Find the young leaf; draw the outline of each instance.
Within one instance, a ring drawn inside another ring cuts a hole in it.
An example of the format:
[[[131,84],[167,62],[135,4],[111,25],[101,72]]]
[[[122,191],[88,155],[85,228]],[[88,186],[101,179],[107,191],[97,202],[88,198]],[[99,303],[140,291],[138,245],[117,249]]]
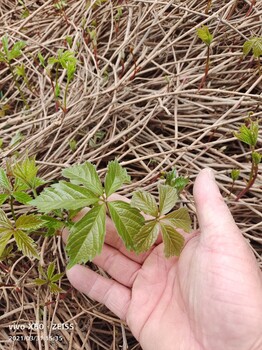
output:
[[[66,248],[66,250],[70,259],[66,269],[69,269],[79,263],[85,263],[89,260],[91,260],[97,255],[101,253],[102,247],[104,242],[105,232],[106,208],[105,204],[101,204],[103,205],[98,205],[92,208],[84,217],[74,224],[70,231]]]
[[[8,229],[4,229],[6,230],[2,232],[0,230],[0,256],[2,256],[7,244],[8,244],[8,242],[12,236],[13,234],[13,230]]]
[[[28,234],[19,229],[18,229],[14,231],[13,230],[13,234],[19,250],[21,250],[25,256],[31,257],[35,257],[38,259],[40,258],[36,249],[36,245],[32,238],[27,235]]]
[[[56,282],[61,279],[62,276],[63,278],[64,274],[65,273],[60,273],[53,275],[51,278],[51,282]]]
[[[84,185],[87,189],[94,193],[98,196],[101,196],[103,193],[103,188],[100,180],[96,171],[96,169],[94,165],[89,162],[86,162],[80,165],[75,165],[63,170],[62,175],[66,178],[70,179],[71,182],[75,184],[80,184]]]
[[[155,198],[149,193],[143,190],[139,190],[134,192],[132,198],[131,203],[130,203],[132,207],[137,208],[141,211],[142,211],[146,214],[153,215],[151,216],[157,217],[158,213],[158,207]]]
[[[47,213],[56,209],[76,209],[91,205],[98,202],[99,198],[90,191],[80,186],[65,182],[60,181],[56,184],[52,185],[50,188],[46,188],[38,197],[30,202],[30,204],[37,207],[40,212]]]
[[[40,64],[45,68],[46,64],[45,66],[45,60],[42,54],[40,53],[42,52],[38,52],[38,56]]]
[[[123,184],[127,184],[130,183],[131,179],[126,170],[119,164],[117,160],[115,160],[108,163],[107,172],[105,179],[105,188],[106,196],[108,197],[113,193],[120,189]]]
[[[60,229],[65,225],[63,222],[57,219],[46,215],[43,215],[39,217],[44,221],[44,227],[49,228],[54,228],[55,230]]]
[[[186,232],[190,232],[191,228],[191,220],[188,212],[186,208],[181,208],[179,209],[174,211],[166,215],[162,221],[166,222],[167,221],[168,221],[170,225],[174,225],[176,228],[180,228],[184,230]]]
[[[262,54],[262,37],[252,37],[243,44],[243,54],[246,56],[250,53],[251,49],[255,58],[259,58]]]
[[[10,182],[3,168],[0,167],[0,187],[3,188],[9,192],[13,191],[12,190],[12,187]]]
[[[232,180],[234,181],[238,180],[240,174],[240,170],[236,169],[232,169],[231,173],[230,174]]]
[[[29,203],[32,199],[32,197],[26,193],[24,192],[13,192],[12,195],[15,199],[17,201],[20,203],[24,204],[25,205]]]
[[[166,258],[176,255],[177,256],[179,256],[184,245],[184,237],[176,231],[174,227],[164,222],[160,222],[162,234],[164,245],[164,253]]]
[[[160,184],[159,187],[159,207],[160,215],[162,215],[168,213],[175,205],[178,199],[177,192],[174,188],[168,185],[164,185]]]
[[[159,228],[159,224],[155,221],[150,221],[141,227],[141,228],[134,236],[135,252],[138,253],[145,252],[149,250],[150,248],[155,242],[158,236]]]
[[[64,292],[64,290],[59,287],[54,283],[50,282],[52,283],[49,284],[50,292],[55,294],[58,293]]]
[[[251,121],[250,125],[249,127],[244,124],[240,126],[239,133],[235,132],[234,135],[237,138],[241,141],[251,146],[255,147],[257,142],[258,136],[258,123],[256,122]]]
[[[11,221],[8,218],[5,213],[1,208],[0,211],[0,228],[10,229],[14,229],[13,228]]]
[[[108,206],[111,218],[113,221],[119,235],[122,239],[127,249],[132,250],[130,249],[135,249],[134,241],[134,237],[144,224],[145,221],[144,218],[140,213],[138,209],[132,208],[130,204],[122,201],[111,201],[113,202],[108,202]]]
[[[47,269],[47,276],[49,281],[50,281],[54,273],[55,269],[55,263],[54,261],[50,263]]]
[[[212,43],[213,37],[213,36],[210,32],[208,27],[206,26],[202,26],[202,27],[197,29],[196,32],[197,30],[197,35],[208,47]]]
[[[12,60],[17,58],[21,56],[22,54],[21,50],[26,46],[26,43],[23,41],[19,41],[15,43],[12,48],[9,52],[8,57],[8,61],[10,62]]]
[[[261,162],[262,156],[262,154],[257,152],[252,152],[252,158],[253,162],[257,165]]]
[[[30,186],[30,187],[34,187],[34,180],[35,180],[38,169],[35,162],[35,158],[31,158],[27,157],[22,161],[18,162],[13,166],[13,175],[24,183]]]
[[[41,286],[48,283],[48,281],[44,279],[39,278],[35,278],[37,279],[34,279],[34,283],[39,286]]]
[[[33,214],[28,214],[30,215],[22,215],[17,219],[15,224],[17,229],[23,230],[26,231],[36,230],[43,226],[45,223],[41,218]]]

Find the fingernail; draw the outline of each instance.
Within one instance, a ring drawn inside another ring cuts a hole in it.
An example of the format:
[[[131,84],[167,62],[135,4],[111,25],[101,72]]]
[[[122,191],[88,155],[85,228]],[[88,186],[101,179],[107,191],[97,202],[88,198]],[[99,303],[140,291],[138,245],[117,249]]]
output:
[[[214,172],[211,168],[205,168],[207,174],[210,179],[210,180],[215,181],[215,177]]]

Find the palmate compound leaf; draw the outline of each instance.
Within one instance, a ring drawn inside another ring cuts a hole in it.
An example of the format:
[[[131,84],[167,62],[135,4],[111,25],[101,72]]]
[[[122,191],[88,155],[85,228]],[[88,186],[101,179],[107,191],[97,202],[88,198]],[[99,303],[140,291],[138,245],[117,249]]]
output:
[[[130,204],[122,201],[111,201],[113,202],[108,202],[108,206],[111,218],[113,221],[117,231],[119,235],[122,239],[125,245],[128,250],[135,250],[136,252],[136,247],[134,241],[134,237],[141,228],[144,225],[145,221],[144,217],[140,214],[139,210],[135,208],[132,208]]]
[[[22,215],[17,219],[15,224],[17,229],[28,231],[36,230],[43,226],[45,223],[45,221],[41,219],[41,218],[33,214],[28,214],[30,215]]]
[[[179,209],[172,212],[166,215],[164,219],[160,221],[162,221],[171,223],[174,227],[183,229],[186,232],[190,232],[191,228],[191,221],[190,216],[187,209],[185,208],[179,208]]]
[[[161,229],[164,245],[164,253],[166,258],[168,258],[174,256],[174,255],[179,256],[184,245],[184,237],[179,233],[176,230],[172,224],[169,224],[163,220],[163,221],[160,222]]]
[[[29,237],[27,233],[19,229],[17,229],[13,231],[13,234],[19,250],[21,250],[24,255],[30,257],[35,257],[39,259],[40,258],[36,249],[36,245],[34,241],[31,237]]]
[[[243,53],[246,57],[252,50],[252,52],[255,58],[259,58],[262,54],[262,37],[252,37],[243,44]]]
[[[141,228],[134,236],[135,251],[136,253],[140,253],[148,251],[150,248],[155,242],[158,236],[159,230],[159,225],[155,220],[153,221],[147,222],[146,224],[141,227]]]
[[[66,182],[61,181],[45,189],[38,197],[30,202],[30,205],[36,206],[40,212],[47,213],[56,209],[68,209],[66,210],[82,208],[98,202],[99,198],[92,192],[82,187]]]
[[[115,160],[108,163],[107,172],[105,178],[105,188],[106,196],[108,197],[113,193],[120,189],[123,184],[127,184],[130,183],[131,179],[126,170],[119,164],[117,160]]]
[[[175,205],[178,199],[178,197],[176,189],[168,185],[166,185],[160,184],[158,189],[159,191],[159,207],[160,215],[162,215],[168,213]]]
[[[255,147],[257,142],[258,136],[258,123],[256,122],[251,121],[250,125],[248,128],[245,124],[241,125],[238,134],[236,131],[234,134],[235,137],[241,141],[251,146]]]
[[[151,216],[157,217],[158,213],[158,207],[155,198],[149,193],[143,190],[139,190],[134,192],[132,198],[131,203],[130,203],[132,207],[137,208],[141,211],[142,211],[146,214],[153,215]]]
[[[96,169],[94,165],[89,162],[85,162],[85,163],[79,165],[75,165],[63,170],[62,175],[66,178],[70,179],[71,182],[78,185],[83,185],[89,190],[96,194],[97,196],[101,196],[103,193],[103,188],[100,180],[96,171]]]
[[[66,248],[66,250],[70,259],[66,269],[69,269],[79,263],[85,263],[93,259],[97,255],[101,253],[102,247],[104,242],[105,232],[106,210],[106,204],[97,205],[90,210],[84,217],[74,224],[70,231]]]

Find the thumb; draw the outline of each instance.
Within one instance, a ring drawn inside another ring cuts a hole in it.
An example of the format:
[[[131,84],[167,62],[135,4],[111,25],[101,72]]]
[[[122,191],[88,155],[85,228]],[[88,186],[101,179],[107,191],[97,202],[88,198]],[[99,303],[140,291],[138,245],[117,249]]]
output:
[[[197,213],[201,234],[201,239],[205,239],[212,236],[218,238],[228,238],[231,236],[235,235],[242,239],[242,236],[230,212],[221,195],[214,176],[213,170],[209,168],[204,168],[198,175],[195,181],[193,192],[196,205]]]

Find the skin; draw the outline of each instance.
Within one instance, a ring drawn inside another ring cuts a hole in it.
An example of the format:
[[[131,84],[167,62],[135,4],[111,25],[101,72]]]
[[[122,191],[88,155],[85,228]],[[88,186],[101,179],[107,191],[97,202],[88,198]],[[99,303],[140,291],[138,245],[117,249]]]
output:
[[[119,317],[126,322],[144,350],[261,350],[262,346],[262,274],[252,252],[235,223],[229,210],[222,198],[211,170],[207,168],[201,171],[197,177],[194,186],[194,196],[199,224],[199,230],[189,235],[185,233],[186,243],[180,257],[167,259],[163,255],[163,245],[160,239],[150,252],[138,256],[126,251],[123,244],[116,234],[112,223],[108,218],[107,227],[106,243],[100,256],[93,261],[111,275],[112,279],[105,278],[84,266],[77,265],[67,271],[68,279],[75,288],[97,301],[103,303]],[[65,240],[68,233],[64,232]]]

